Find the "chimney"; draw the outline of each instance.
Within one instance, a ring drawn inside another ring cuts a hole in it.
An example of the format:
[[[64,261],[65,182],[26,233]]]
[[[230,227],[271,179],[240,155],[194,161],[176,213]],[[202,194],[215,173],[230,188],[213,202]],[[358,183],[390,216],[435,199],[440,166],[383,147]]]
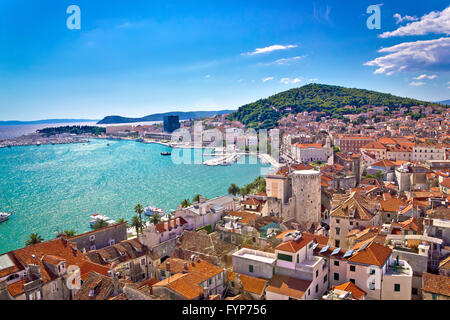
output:
[[[175,228],[175,220],[173,219],[171,219],[170,222],[171,227],[174,228]]]
[[[176,225],[179,226],[181,225],[180,220],[180,218],[176,218]]]
[[[181,211],[182,210],[182,206],[180,205],[179,204],[177,208],[178,210],[176,211]]]
[[[168,222],[166,222],[168,221],[164,222],[164,228],[165,230],[169,230]]]
[[[187,270],[188,270],[188,262],[184,262],[184,269]]]

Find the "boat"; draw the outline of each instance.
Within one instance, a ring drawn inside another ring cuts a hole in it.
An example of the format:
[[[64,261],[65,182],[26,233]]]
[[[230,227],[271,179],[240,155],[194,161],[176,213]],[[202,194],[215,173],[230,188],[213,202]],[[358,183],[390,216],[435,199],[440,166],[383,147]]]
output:
[[[7,221],[12,214],[13,212],[6,213],[2,212],[0,212],[0,223]]]
[[[164,156],[169,156],[172,154],[169,152],[161,152],[161,155]]]
[[[8,212],[4,212],[5,210],[5,202],[4,195],[2,190],[0,190],[1,205],[0,210],[0,223],[2,223],[8,220],[10,216],[15,212],[13,211]],[[7,198],[6,201],[7,207],[11,208],[11,205]]]
[[[96,214],[94,214],[90,216],[91,220],[90,221],[90,226],[93,227],[95,227],[94,226],[98,220],[102,220],[106,222],[108,225],[112,225],[116,223],[117,222],[113,220],[109,217],[104,215]]]
[[[149,206],[144,209],[144,214],[147,216],[152,216],[156,214],[160,217],[163,217],[165,214],[164,210],[154,207]]]

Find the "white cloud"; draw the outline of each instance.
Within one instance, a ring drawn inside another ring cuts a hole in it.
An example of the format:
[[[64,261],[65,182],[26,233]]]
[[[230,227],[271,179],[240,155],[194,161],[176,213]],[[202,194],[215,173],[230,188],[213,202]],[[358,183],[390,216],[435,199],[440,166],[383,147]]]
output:
[[[243,55],[255,55],[259,54],[268,53],[275,51],[282,50],[286,50],[291,48],[295,48],[298,46],[296,45],[274,45],[270,46],[262,48],[258,48],[253,51],[254,52],[243,53]]]
[[[212,77],[210,76],[212,75],[208,74],[204,77],[208,79]]]
[[[443,34],[450,35],[450,7],[448,7],[441,12],[439,11],[433,11],[428,14],[424,15],[419,21],[412,22],[395,30],[391,32],[385,32],[378,36],[381,38],[386,38],[398,36],[423,35],[432,33],[437,34]]]
[[[450,38],[443,38],[423,41],[407,42],[390,47],[380,49],[378,52],[388,54],[365,63],[364,65],[369,66],[378,67],[374,73],[390,75],[400,72],[422,72],[426,70],[435,71],[446,71],[450,70],[450,61],[448,58],[450,55]]]
[[[438,75],[431,75],[423,74],[421,75],[412,79],[417,80],[421,80],[428,79],[432,80],[438,77],[436,76]]]
[[[301,59],[307,56],[294,56],[296,57],[286,58],[279,59],[273,62],[273,64],[285,65],[290,63]]]
[[[281,83],[286,84],[296,84],[302,81],[302,79],[298,77],[292,79],[290,78],[282,78],[280,81]]]
[[[417,87],[425,85],[425,83],[423,82],[411,82],[410,85],[411,86]]]
[[[416,21],[420,19],[415,16],[411,16],[405,15],[403,18],[400,14],[396,13],[393,17],[397,20],[396,23],[396,24],[400,24],[401,23],[411,21]]]
[[[266,83],[264,82],[270,81],[274,79],[273,77],[265,77],[267,78],[263,78],[262,81],[262,82]]]

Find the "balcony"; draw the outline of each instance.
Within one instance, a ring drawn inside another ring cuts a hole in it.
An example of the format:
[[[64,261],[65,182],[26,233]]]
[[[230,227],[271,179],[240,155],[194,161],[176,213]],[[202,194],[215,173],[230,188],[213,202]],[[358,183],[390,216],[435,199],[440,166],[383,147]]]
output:
[[[391,263],[388,265],[387,270],[385,275],[388,276],[411,276],[411,278],[413,273],[411,267],[406,261],[402,260],[400,260],[397,266],[395,261],[391,265]]]

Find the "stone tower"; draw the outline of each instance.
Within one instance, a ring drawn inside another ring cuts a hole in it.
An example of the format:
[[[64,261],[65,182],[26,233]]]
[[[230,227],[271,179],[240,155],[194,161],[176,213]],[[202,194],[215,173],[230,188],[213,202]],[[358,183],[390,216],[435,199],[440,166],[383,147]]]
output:
[[[313,223],[317,226],[320,225],[321,219],[321,174],[319,171],[311,170],[302,170],[292,172],[292,193],[294,201],[294,218],[299,222],[309,224]]]

